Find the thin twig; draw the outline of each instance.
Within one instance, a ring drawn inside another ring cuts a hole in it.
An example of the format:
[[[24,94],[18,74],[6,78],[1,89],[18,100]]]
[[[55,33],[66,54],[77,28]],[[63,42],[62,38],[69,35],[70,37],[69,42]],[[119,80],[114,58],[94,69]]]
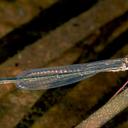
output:
[[[127,88],[118,95],[115,97],[111,99],[102,107],[90,116],[85,120],[80,123],[80,124],[75,127],[76,128],[99,128],[112,118],[123,110],[128,107],[128,88]]]

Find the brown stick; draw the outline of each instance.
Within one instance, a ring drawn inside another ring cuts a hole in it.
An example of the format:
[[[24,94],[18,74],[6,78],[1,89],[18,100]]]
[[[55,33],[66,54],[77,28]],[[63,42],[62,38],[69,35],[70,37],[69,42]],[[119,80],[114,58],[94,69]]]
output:
[[[113,98],[110,100],[102,107],[90,116],[85,120],[80,123],[80,124],[75,127],[76,128],[98,128],[100,127],[115,116],[116,115],[126,108],[128,107],[128,88],[126,89],[114,98]]]

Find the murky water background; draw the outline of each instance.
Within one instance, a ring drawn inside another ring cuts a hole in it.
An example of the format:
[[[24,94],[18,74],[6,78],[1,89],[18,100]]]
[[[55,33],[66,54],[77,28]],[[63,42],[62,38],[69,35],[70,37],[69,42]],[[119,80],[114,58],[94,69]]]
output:
[[[8,0],[4,1],[0,1],[0,63],[1,61],[0,70],[0,76],[3,77],[15,76],[25,69],[40,68],[46,67],[89,62],[104,59],[123,57],[128,54],[128,1],[124,0],[106,0],[102,1],[96,0],[69,0],[27,0]],[[107,102],[110,98],[120,87],[127,79],[127,72],[121,72],[117,73],[101,73],[81,82],[67,86],[49,90],[31,91],[26,91],[15,88],[15,85],[8,85],[0,86],[0,128],[68,128],[73,128],[95,111]],[[102,127],[104,128],[124,128],[128,127],[128,109],[126,109],[109,122]]]

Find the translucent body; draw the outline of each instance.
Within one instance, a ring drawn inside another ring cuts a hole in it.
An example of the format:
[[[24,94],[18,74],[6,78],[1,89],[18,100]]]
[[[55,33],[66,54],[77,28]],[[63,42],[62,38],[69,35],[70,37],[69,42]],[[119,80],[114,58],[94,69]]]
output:
[[[87,78],[92,76],[100,72],[110,72],[123,71],[128,70],[128,57],[124,57],[126,58],[122,58],[110,60],[105,60],[94,62],[83,64],[77,64],[65,66],[53,67],[49,68],[35,69],[23,72],[17,76],[13,78],[1,78],[0,80],[0,84],[13,83],[15,83],[17,87],[17,88],[21,88],[29,90],[34,90],[47,89],[54,88],[71,84]]]
[[[33,90],[47,89],[54,88],[62,86],[71,84],[87,78],[96,74],[97,73],[102,72],[119,71],[123,71],[128,69],[128,68],[124,60],[125,59],[116,59],[114,60],[106,60],[100,61],[84,64],[80,64],[64,66],[50,68],[36,69],[28,71],[26,71],[17,76],[17,80],[18,79],[16,83],[18,88],[21,88]]]

